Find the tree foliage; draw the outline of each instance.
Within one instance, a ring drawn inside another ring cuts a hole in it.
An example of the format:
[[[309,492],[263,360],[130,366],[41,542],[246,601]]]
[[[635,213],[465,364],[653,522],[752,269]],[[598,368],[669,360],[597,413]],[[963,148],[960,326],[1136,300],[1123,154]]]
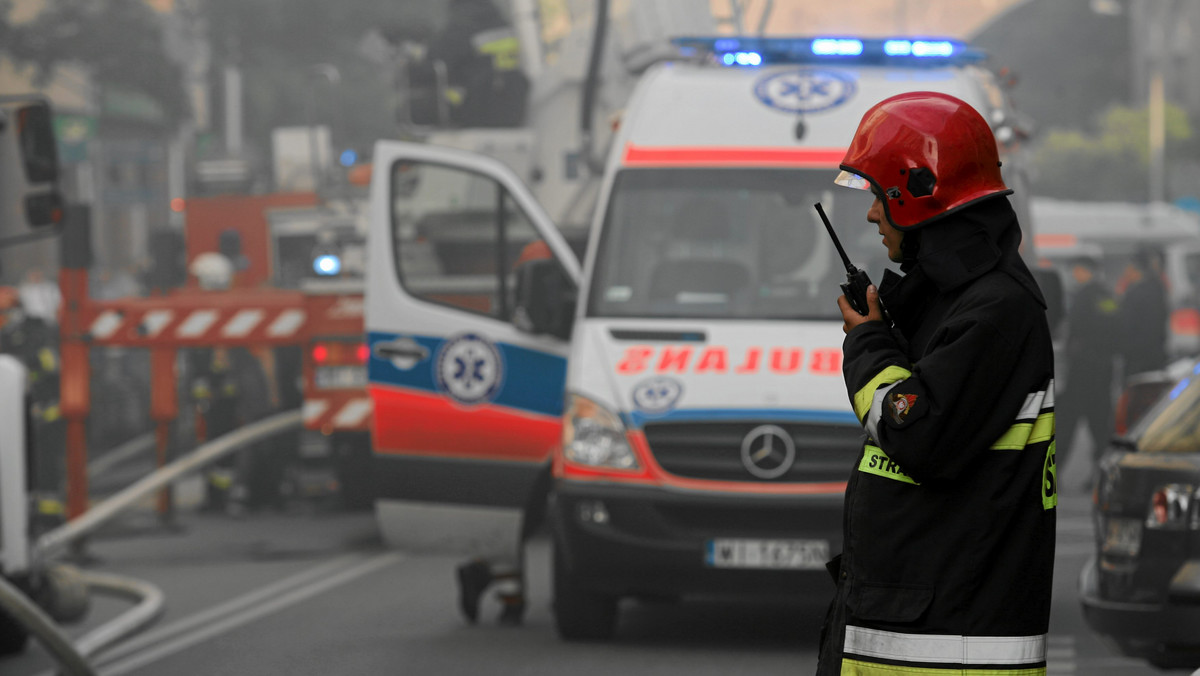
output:
[[[93,81],[101,87],[141,93],[151,97],[161,106],[169,121],[179,120],[188,114],[180,69],[166,57],[161,18],[140,0],[49,0],[41,13],[29,22],[11,26],[5,21],[0,29],[5,51],[18,62],[36,67],[35,82],[44,84],[60,64],[80,64],[87,68]],[[0,16],[8,17],[8,7],[0,3]]]
[[[1146,108],[1135,109],[1123,106],[1114,106],[1101,115],[1095,132],[1059,128],[1048,130],[1034,151],[1037,192],[1053,197],[1086,200],[1142,201],[1148,198],[1148,177],[1150,158],[1149,114]],[[1168,105],[1165,111],[1166,162],[1168,167],[1174,162],[1194,156],[1197,145],[1187,114],[1179,107]]]

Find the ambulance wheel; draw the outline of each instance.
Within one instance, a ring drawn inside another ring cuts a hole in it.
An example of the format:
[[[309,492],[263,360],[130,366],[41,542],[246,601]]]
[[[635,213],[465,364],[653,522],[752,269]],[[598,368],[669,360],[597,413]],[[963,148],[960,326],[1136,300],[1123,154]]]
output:
[[[555,547],[553,561],[554,607],[557,629],[560,637],[566,640],[604,640],[611,639],[615,631],[618,598],[582,589],[572,575],[559,548]]]
[[[28,630],[14,619],[4,610],[0,610],[0,657],[17,654],[23,651],[28,641]]]

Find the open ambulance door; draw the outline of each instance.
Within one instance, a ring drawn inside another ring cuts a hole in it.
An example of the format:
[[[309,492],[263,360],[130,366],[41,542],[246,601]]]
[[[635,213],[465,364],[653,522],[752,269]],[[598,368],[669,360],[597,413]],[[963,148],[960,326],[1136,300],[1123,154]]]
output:
[[[374,403],[373,442],[380,498],[520,508],[538,471],[543,470],[560,438],[569,332],[580,275],[580,262],[527,188],[507,166],[486,156],[443,147],[397,142],[379,142],[375,148],[371,192],[366,329],[370,352],[368,371],[370,393]]]

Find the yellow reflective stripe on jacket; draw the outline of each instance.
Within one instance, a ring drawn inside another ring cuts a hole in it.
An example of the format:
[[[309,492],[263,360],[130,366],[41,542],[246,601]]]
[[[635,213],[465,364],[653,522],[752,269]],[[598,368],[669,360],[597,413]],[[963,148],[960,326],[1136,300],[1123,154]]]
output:
[[[61,410],[57,404],[53,404],[41,410],[41,420],[44,422],[55,422],[61,418]]]
[[[864,448],[864,453],[858,469],[863,472],[915,485],[920,485],[903,472],[895,462],[890,459],[881,448],[868,444]]]
[[[876,389],[883,385],[894,383],[911,377],[911,371],[899,366],[888,366],[873,378],[861,389],[853,397],[854,410],[858,420],[863,421],[870,409]]]
[[[990,447],[996,450],[1020,450],[1028,445],[1047,441],[1053,438],[1055,432],[1054,403],[1054,380],[1050,379],[1045,389],[1030,393],[1026,397],[1021,408],[1015,417],[1016,422]]]
[[[1057,492],[1057,486],[1058,482],[1056,462],[1056,442],[1052,440],[1047,449],[1044,461],[1042,480],[1042,501],[1044,510],[1054,509],[1058,505]]]
[[[497,71],[514,71],[520,67],[520,41],[511,28],[505,27],[499,27],[478,33],[472,37],[472,44],[479,53],[491,57],[493,68]]]
[[[58,368],[56,355],[50,348],[41,348],[38,352],[38,358],[42,370],[48,372],[55,372]]]
[[[977,636],[901,633],[847,625],[843,647],[846,661],[854,661],[873,668],[890,669],[919,669],[915,672],[899,671],[882,671],[876,673],[927,673],[923,669],[930,669],[929,673],[954,673],[973,668],[984,674],[1035,673],[1029,670],[1044,669],[1046,654],[1046,635],[1018,636]],[[892,664],[879,665],[869,662],[873,658],[885,659]],[[958,669],[947,669],[945,665],[956,665]],[[937,670],[931,665],[941,665]]]
[[[1047,672],[1045,667],[1013,669],[975,669],[899,666],[869,663],[856,660],[844,659],[842,665],[840,673],[844,676],[1006,676],[1045,676]]]
[[[1018,423],[1009,428],[991,448],[997,450],[1020,450],[1028,445],[1050,440],[1054,436],[1055,428],[1055,417],[1053,411],[1038,416],[1033,423]]]

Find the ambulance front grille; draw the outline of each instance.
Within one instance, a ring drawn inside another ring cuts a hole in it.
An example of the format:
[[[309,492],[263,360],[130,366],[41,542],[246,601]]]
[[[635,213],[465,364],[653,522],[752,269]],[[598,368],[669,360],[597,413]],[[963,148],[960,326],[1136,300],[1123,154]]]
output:
[[[764,421],[732,421],[728,422],[647,423],[643,428],[653,457],[663,469],[677,476],[698,479],[756,482],[815,482],[847,480],[864,432],[857,426],[803,423],[770,423],[786,431],[791,438],[796,450],[794,461],[790,468],[778,477],[770,479],[759,478],[748,469],[742,453],[743,440]]]

